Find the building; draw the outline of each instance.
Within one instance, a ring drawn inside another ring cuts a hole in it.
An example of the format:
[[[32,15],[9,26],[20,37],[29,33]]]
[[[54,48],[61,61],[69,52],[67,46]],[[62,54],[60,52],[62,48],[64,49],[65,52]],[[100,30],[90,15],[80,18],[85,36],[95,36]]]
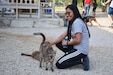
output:
[[[55,4],[55,0],[52,0],[52,2],[48,2],[47,0],[0,0],[0,8],[1,6],[0,10],[2,14],[1,15],[3,18],[5,14],[12,14],[16,16],[16,18],[19,18],[19,14],[20,15],[23,13],[27,13],[28,15],[28,12],[31,18],[32,14],[36,14],[38,18],[41,18],[41,16],[46,15],[52,15],[50,16],[54,17],[54,12]]]

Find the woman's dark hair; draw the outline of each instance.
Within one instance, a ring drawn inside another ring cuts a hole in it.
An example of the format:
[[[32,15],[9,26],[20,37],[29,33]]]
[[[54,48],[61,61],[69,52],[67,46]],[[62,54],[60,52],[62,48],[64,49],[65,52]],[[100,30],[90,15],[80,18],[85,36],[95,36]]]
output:
[[[72,5],[69,5],[65,8],[67,9],[68,8],[72,10],[74,14],[73,20],[71,21],[69,21],[69,23],[68,28],[68,34],[69,36],[69,32],[71,29],[70,30],[69,28],[71,28],[71,27],[73,23],[76,18],[81,18],[82,20],[84,19],[80,16],[82,15],[80,14],[78,9],[76,5],[74,4],[70,4]],[[90,34],[87,24],[86,25],[89,35],[90,38]],[[84,21],[83,20],[83,22],[84,22]]]

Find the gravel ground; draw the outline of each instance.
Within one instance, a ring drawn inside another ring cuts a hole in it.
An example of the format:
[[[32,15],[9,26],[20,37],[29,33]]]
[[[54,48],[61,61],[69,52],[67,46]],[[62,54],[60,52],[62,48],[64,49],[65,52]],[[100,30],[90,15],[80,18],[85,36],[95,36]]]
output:
[[[56,68],[55,63],[63,54],[63,53],[54,46],[53,47],[57,52],[55,59],[54,66],[55,71],[53,72],[49,71],[45,71],[44,68],[40,69],[39,66],[39,61],[33,59],[29,57],[21,56],[21,54],[22,52],[31,54],[34,51],[38,50],[42,38],[39,36],[33,36],[32,34],[35,32],[42,32],[46,35],[47,39],[47,40],[51,41],[55,39],[61,32],[65,31],[66,27],[61,27],[52,25],[48,26],[47,25],[43,26],[40,25],[39,27],[35,28],[10,28],[12,27],[6,28],[0,28],[0,75],[93,75],[113,75],[113,59],[112,61],[113,53],[113,33],[113,29],[108,28],[107,25],[109,24],[107,21],[107,18],[104,18],[106,21],[106,22],[101,20],[102,18],[98,17],[97,20],[104,26],[102,27],[98,27],[94,22],[94,26],[89,26],[90,31],[91,35],[90,42],[90,50],[89,54],[90,62],[90,69],[89,71],[85,71],[83,70],[81,65],[75,66],[72,67],[64,70],[58,69]]]

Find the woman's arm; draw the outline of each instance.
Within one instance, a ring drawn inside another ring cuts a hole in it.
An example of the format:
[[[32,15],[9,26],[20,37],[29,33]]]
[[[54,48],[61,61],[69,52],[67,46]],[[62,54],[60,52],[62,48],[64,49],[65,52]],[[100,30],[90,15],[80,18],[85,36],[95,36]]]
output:
[[[106,5],[111,2],[111,0],[107,0],[105,3],[105,5]]]
[[[63,34],[58,37],[55,41],[49,43],[51,43],[51,45],[52,45],[56,44],[63,40],[67,35],[67,32],[64,32]]]
[[[75,45],[80,43],[82,39],[82,34],[78,32],[79,33],[76,33],[74,37],[75,39],[72,40],[67,42],[68,41],[63,40],[62,43],[62,45]]]

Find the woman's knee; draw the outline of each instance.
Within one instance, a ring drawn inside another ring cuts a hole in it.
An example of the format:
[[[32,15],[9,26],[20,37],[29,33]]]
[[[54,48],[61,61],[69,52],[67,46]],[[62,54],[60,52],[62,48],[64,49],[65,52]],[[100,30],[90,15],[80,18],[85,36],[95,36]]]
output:
[[[66,53],[68,49],[64,49],[61,42],[60,42],[56,44],[56,47],[65,53]]]
[[[67,67],[63,66],[63,64],[60,64],[58,61],[56,64],[56,67],[59,69],[65,69]]]
[[[62,45],[60,41],[59,43],[56,44],[56,47],[60,49],[62,49]]]

